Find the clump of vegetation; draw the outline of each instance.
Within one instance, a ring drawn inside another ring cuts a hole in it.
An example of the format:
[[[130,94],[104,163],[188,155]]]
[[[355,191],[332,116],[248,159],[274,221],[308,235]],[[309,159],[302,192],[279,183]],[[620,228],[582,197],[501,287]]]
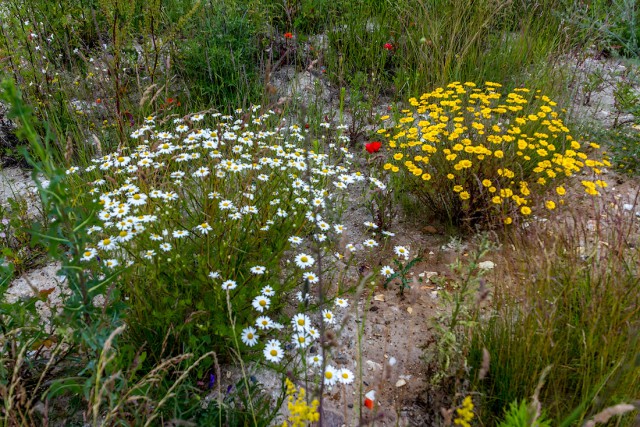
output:
[[[516,251],[508,255],[501,269],[517,280],[516,287],[502,280],[496,280],[491,287],[490,305],[472,331],[471,356],[473,387],[483,396],[478,415],[487,423],[493,423],[510,403],[534,393],[539,376],[548,369],[546,385],[540,391],[539,398],[550,419],[563,425],[583,421],[604,408],[624,402],[631,402],[640,392],[640,366],[636,350],[639,344],[640,316],[637,309],[640,298],[638,279],[637,221],[630,212],[596,210],[596,214],[606,213],[606,225],[601,223],[591,230],[563,223],[531,231],[515,242]],[[490,357],[489,374],[481,380],[477,377],[482,368],[483,348]]]
[[[60,262],[70,291],[52,310],[51,327],[46,327],[33,308],[47,293],[17,302],[2,301],[2,312],[13,329],[15,320],[26,322],[34,334],[22,337],[21,345],[10,350],[2,376],[8,384],[7,413],[21,395],[11,394],[13,387],[30,388],[15,371],[33,362],[32,375],[39,380],[35,390],[53,399],[69,391],[84,391],[91,396],[86,414],[96,422],[103,407],[109,410],[109,419],[124,419],[131,402],[146,396],[158,403],[135,412],[131,420],[160,418],[165,404],[187,388],[187,381],[210,376],[210,389],[220,377],[218,361],[239,364],[247,407],[242,409],[245,419],[271,418],[271,409],[257,415],[249,374],[247,363],[257,361],[279,372],[293,370],[322,387],[354,383],[353,370],[331,364],[330,345],[323,345],[324,334],[337,327],[341,311],[349,306],[348,299],[335,293],[331,272],[335,243],[344,230],[337,210],[344,190],[363,176],[348,169],[352,155],[345,146],[349,139],[338,134],[321,146],[302,126],[286,125],[271,111],[260,113],[260,107],[236,111],[237,116],[199,113],[167,123],[163,130],[156,128],[157,117],[147,117],[146,124],[131,135],[140,145],[95,159],[89,167],[72,167],[62,171],[47,154],[48,142],[37,137],[28,108],[24,106],[12,85],[4,83],[5,95],[12,104],[11,115],[19,120],[37,158],[32,159],[48,225],[35,224],[29,233],[45,246],[51,258]],[[87,365],[81,376],[58,379],[51,388],[42,382],[60,352]],[[218,412],[192,415],[220,419],[232,417],[218,401]],[[41,395],[36,393],[17,414],[28,413]],[[128,376],[106,392],[124,365]],[[290,293],[299,288],[296,305],[289,302]],[[286,314],[283,307],[297,306],[297,312]],[[144,390],[152,383],[162,383],[150,393]],[[259,398],[256,402],[269,409],[271,403]],[[10,279],[2,280],[4,299]],[[30,347],[38,349],[35,355],[24,355]],[[179,376],[169,383],[170,374]],[[41,356],[44,347],[52,350]],[[88,186],[87,191],[71,192]]]
[[[640,125],[634,125],[609,129],[597,128],[591,127],[589,131],[590,138],[597,140],[607,149],[607,153],[616,171],[621,174],[629,176],[636,176],[640,175],[640,144],[638,143],[640,136]]]
[[[535,93],[523,88],[516,89],[504,96],[499,92],[500,84],[488,82],[482,88],[468,82],[451,84],[408,100],[412,108],[404,109],[398,114],[396,122],[377,132],[387,139],[389,160],[383,168],[396,172],[403,171],[406,186],[419,197],[439,219],[460,225],[510,223],[520,218],[525,218],[541,210],[552,210],[564,202],[564,180],[580,173],[590,174],[594,178],[581,181],[586,193],[596,196],[607,184],[598,177],[602,167],[611,165],[608,161],[589,158],[585,151],[590,148],[600,148],[596,143],[582,144],[573,138],[555,108],[556,103],[546,96]]]
[[[330,265],[327,261],[320,271],[316,245],[330,252],[343,230],[333,206],[341,206],[344,189],[357,178],[348,170],[351,156],[341,140],[332,140],[321,146],[301,127],[295,124],[281,126],[281,120],[271,111],[261,112],[258,105],[250,110],[236,110],[235,115],[193,114],[184,120],[176,119],[159,128],[161,117],[147,117],[145,126],[133,132],[137,147],[97,158],[84,170],[74,167],[67,170],[70,185],[77,187],[89,184],[90,188],[77,202],[90,207],[95,199],[98,222],[88,230],[95,240],[75,255],[88,269],[103,266],[121,272],[123,280],[120,290],[129,299],[129,335],[136,341],[148,343],[158,358],[166,352],[212,348],[222,355],[242,340],[250,351],[255,345],[263,348],[267,360],[278,363],[284,356],[283,346],[276,336],[288,329],[269,316],[278,316],[288,294],[304,282],[313,287],[321,286],[320,277]],[[294,339],[296,348],[307,349],[319,336],[319,330],[304,313],[298,313],[284,340]],[[333,302],[325,289],[325,300],[313,302],[329,316]],[[312,295],[304,295],[299,302],[303,302]]]

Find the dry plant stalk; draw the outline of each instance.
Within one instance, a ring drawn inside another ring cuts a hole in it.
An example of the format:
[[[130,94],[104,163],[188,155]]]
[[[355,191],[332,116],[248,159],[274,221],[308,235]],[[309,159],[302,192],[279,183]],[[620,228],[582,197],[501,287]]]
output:
[[[604,410],[597,414],[590,420],[585,423],[582,427],[593,427],[597,424],[603,424],[608,422],[612,417],[622,415],[635,409],[636,409],[634,405],[628,404],[619,404],[604,409]]]

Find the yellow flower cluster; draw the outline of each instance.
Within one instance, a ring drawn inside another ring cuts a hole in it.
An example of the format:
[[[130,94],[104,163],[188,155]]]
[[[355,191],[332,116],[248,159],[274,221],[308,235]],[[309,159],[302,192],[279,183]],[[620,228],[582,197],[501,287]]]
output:
[[[319,403],[317,399],[314,399],[309,406],[305,397],[306,393],[305,389],[301,387],[297,389],[293,383],[287,378],[286,382],[288,401],[288,409],[289,413],[288,420],[283,422],[282,427],[303,427],[311,423],[319,421],[319,415],[318,410]]]
[[[473,411],[474,407],[472,400],[470,396],[466,396],[460,408],[456,409],[457,416],[454,420],[454,425],[459,425],[463,427],[470,427],[470,421],[473,419],[474,415]]]
[[[416,179],[430,183],[420,187],[426,194],[425,200],[442,202],[447,199],[452,206],[439,207],[448,214],[470,214],[497,215],[506,223],[511,223],[513,214],[530,215],[534,204],[533,195],[543,194],[554,181],[557,195],[562,196],[566,190],[557,182],[589,169],[593,175],[601,174],[601,167],[610,166],[608,161],[590,159],[584,150],[590,148],[599,148],[597,144],[582,144],[574,139],[554,108],[557,104],[547,97],[523,88],[518,88],[504,96],[498,92],[501,84],[488,82],[482,88],[471,82],[462,83],[455,82],[444,88],[438,88],[417,98],[408,99],[411,107],[403,110],[395,125],[377,130],[380,135],[387,138],[390,156],[383,169],[393,172],[404,170]],[[601,180],[581,181],[589,195],[597,195],[606,184]],[[556,200],[546,200],[540,205],[549,210],[556,209]],[[443,197],[444,192],[456,197]]]

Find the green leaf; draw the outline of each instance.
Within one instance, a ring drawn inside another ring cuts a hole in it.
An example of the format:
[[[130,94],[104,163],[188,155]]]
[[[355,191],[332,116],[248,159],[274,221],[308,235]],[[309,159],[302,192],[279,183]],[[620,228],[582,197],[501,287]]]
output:
[[[422,261],[422,258],[418,257],[416,257],[408,263],[405,267],[405,271],[407,271],[413,267],[416,264],[421,261]]]
[[[45,394],[47,399],[56,398],[54,397],[60,396],[67,393],[76,394],[80,394],[83,390],[83,386],[85,379],[84,377],[70,377],[54,381]]]

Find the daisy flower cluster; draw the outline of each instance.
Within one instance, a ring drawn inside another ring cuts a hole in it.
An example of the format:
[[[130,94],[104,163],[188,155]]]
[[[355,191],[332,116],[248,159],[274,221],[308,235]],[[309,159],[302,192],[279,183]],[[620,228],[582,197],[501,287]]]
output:
[[[87,230],[96,240],[77,256],[89,267],[97,263],[113,268],[131,267],[123,271],[129,278],[145,285],[126,287],[132,303],[141,303],[153,310],[163,310],[156,298],[156,288],[184,302],[185,310],[172,313],[174,323],[189,323],[194,309],[215,320],[198,323],[190,333],[217,337],[222,333],[216,324],[230,300],[236,322],[244,327],[237,333],[249,352],[258,348],[266,361],[278,365],[288,354],[297,358],[319,339],[319,322],[330,328],[349,302],[343,298],[330,298],[319,310],[317,320],[304,312],[297,313],[287,322],[277,322],[273,317],[290,291],[306,282],[307,294],[297,293],[300,301],[310,300],[320,279],[316,252],[310,250],[319,246],[324,254],[335,249],[335,244],[344,229],[335,210],[348,186],[365,179],[361,173],[349,171],[353,155],[346,148],[347,138],[336,137],[311,147],[309,131],[299,126],[278,120],[271,111],[260,114],[260,105],[246,111],[238,110],[235,115],[199,114],[174,121],[171,128],[157,128],[159,118],[146,117],[144,125],[131,133],[132,149],[97,157],[87,169],[72,168],[67,171],[68,179],[88,184],[87,196],[97,203],[99,223]],[[353,372],[326,365],[324,375],[326,384],[351,383]],[[370,238],[361,245],[374,249],[379,244]],[[316,356],[308,360],[310,366],[320,367]],[[356,244],[348,243],[347,252],[356,251]]]
[[[417,98],[408,99],[411,107],[403,110],[395,125],[380,129],[377,133],[388,139],[389,159],[383,168],[392,172],[405,171],[408,179],[416,180],[419,195],[437,213],[449,218],[482,218],[488,221],[497,218],[507,224],[513,223],[513,218],[530,216],[535,209],[552,210],[564,202],[565,187],[561,184],[568,177],[579,175],[593,177],[581,181],[586,193],[595,196],[607,184],[598,177],[604,167],[612,166],[608,161],[589,158],[588,151],[600,148],[596,143],[584,144],[574,139],[556,110],[557,104],[546,96],[525,88],[517,88],[505,95],[500,93],[500,83],[486,82],[482,88],[471,82],[454,82],[443,88],[438,88]],[[544,200],[540,203],[533,198],[543,194]]]

